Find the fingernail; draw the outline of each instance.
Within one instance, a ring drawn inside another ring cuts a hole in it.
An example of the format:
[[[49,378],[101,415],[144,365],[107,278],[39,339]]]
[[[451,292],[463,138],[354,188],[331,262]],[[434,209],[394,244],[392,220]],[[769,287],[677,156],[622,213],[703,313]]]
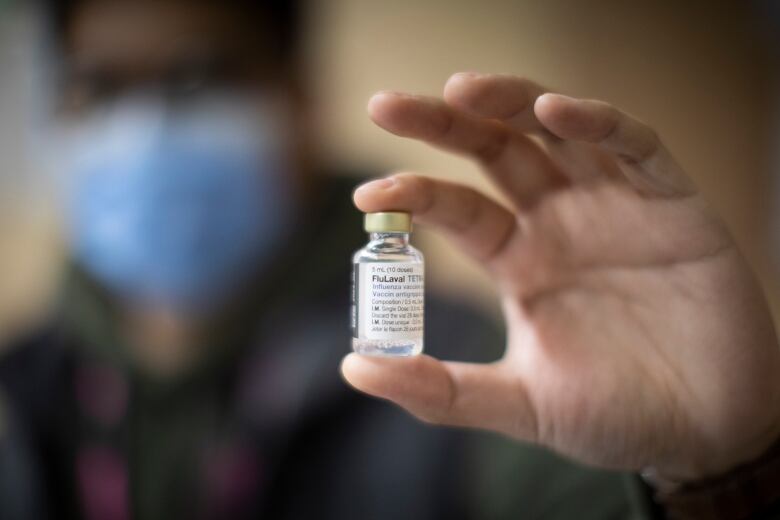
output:
[[[475,78],[479,78],[484,76],[484,74],[474,71],[461,71],[456,73],[455,72],[454,76],[462,77]]]
[[[371,99],[379,97],[389,96],[393,97],[410,98],[415,96],[407,92],[391,90],[382,90],[374,93],[371,97]]]
[[[356,191],[371,190],[376,190],[387,189],[391,187],[395,184],[395,180],[392,178],[382,178],[380,179],[372,180],[358,187]]]
[[[544,97],[548,99],[554,98],[558,98],[559,100],[566,101],[577,101],[577,98],[575,98],[562,94],[552,92],[548,92],[538,97],[540,97],[540,98]]]

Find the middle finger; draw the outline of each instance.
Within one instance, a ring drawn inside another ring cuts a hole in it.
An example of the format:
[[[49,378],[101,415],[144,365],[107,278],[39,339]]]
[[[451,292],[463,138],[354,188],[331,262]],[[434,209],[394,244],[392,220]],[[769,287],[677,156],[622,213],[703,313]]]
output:
[[[490,177],[507,196],[517,208],[528,207],[549,191],[565,185],[568,181],[561,171],[540,146],[528,137],[512,130],[499,122],[472,117],[435,98],[388,92],[382,92],[373,96],[369,102],[368,111],[373,121],[383,128],[397,135],[421,140],[437,147],[470,156],[479,162]]]

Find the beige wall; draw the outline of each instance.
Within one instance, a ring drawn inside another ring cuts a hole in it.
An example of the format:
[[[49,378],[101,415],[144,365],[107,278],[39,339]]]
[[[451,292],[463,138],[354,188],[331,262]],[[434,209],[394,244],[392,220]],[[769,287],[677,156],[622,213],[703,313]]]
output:
[[[766,246],[766,220],[769,204],[768,77],[756,39],[742,25],[744,16],[732,1],[732,9],[702,2],[647,2],[641,7],[631,1],[495,1],[325,0],[313,3],[312,70],[319,112],[314,120],[320,130],[323,157],[333,163],[373,167],[376,174],[403,169],[452,178],[488,189],[475,167],[464,160],[387,134],[372,125],[365,116],[365,103],[372,92],[381,89],[398,89],[437,95],[448,75],[461,70],[512,73],[527,76],[567,93],[609,100],[657,127],[671,149],[723,214],[769,286],[774,284]],[[5,203],[0,214],[0,335],[12,330],[44,302],[55,273],[57,247],[48,213],[23,205]],[[495,308],[489,282],[477,268],[437,238],[422,233],[429,262],[428,272],[438,286]]]

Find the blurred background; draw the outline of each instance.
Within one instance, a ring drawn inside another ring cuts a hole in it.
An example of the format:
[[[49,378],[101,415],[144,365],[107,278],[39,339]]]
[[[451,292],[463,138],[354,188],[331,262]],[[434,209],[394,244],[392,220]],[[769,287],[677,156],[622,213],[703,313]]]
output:
[[[777,38],[780,18],[771,2],[642,2],[554,0],[540,1],[495,0],[479,2],[459,0],[406,1],[334,0],[310,2],[306,45],[313,88],[318,152],[323,162],[374,176],[401,169],[454,179],[491,191],[477,169],[465,160],[390,135],[375,127],[365,115],[366,100],[375,90],[392,89],[438,95],[447,77],[457,71],[503,72],[526,76],[564,93],[608,100],[652,125],[724,217],[761,278],[778,317],[780,313],[779,257],[780,193],[780,88],[774,75],[778,70]],[[0,1],[0,340],[17,332],[45,313],[59,276],[63,249],[58,220],[51,203],[51,183],[35,159],[44,153],[35,138],[46,77],[41,41],[42,27],[35,7],[22,1]],[[437,288],[474,301],[491,312],[497,312],[491,286],[480,270],[442,240],[421,230],[416,236],[428,258],[430,280]],[[352,251],[343,251],[346,264]]]
[[[0,345],[56,313],[54,303],[67,273],[72,279],[63,296],[67,350],[46,335],[0,362],[0,382],[26,416],[46,418],[28,426],[0,406],[0,517],[7,518],[12,502],[24,510],[51,507],[61,519],[60,499],[93,518],[195,518],[181,512],[215,505],[203,518],[244,518],[218,508],[280,507],[294,518],[453,518],[459,502],[525,517],[585,518],[582,512],[622,507],[623,482],[611,473],[586,471],[545,452],[480,433],[428,427],[395,408],[350,391],[335,369],[347,349],[348,274],[354,240],[363,240],[360,214],[350,205],[349,188],[368,178],[406,170],[465,183],[496,194],[469,161],[384,132],[368,120],[365,103],[376,90],[391,89],[438,96],[453,72],[496,72],[528,77],[558,92],[608,101],[652,125],[726,221],[761,280],[778,319],[780,311],[780,3],[769,1],[467,0],[308,0],[305,4],[302,53],[285,31],[298,32],[296,3],[280,0],[184,1],[0,0]],[[500,356],[499,309],[492,284],[480,268],[435,234],[419,229],[413,239],[427,256],[426,351],[438,357],[484,361]],[[68,271],[64,217],[60,207],[64,161],[51,146],[55,99],[78,106],[79,79],[98,94],[73,110],[70,146],[82,154],[79,198],[73,206],[81,273]],[[349,176],[346,182],[291,179],[310,170],[275,160],[299,144],[296,131],[311,133],[314,150],[294,157]],[[46,3],[71,11],[56,42],[40,7]],[[207,78],[190,91],[176,90],[177,73],[190,64]],[[38,498],[35,468],[40,455],[56,497]],[[209,83],[209,58],[239,74]],[[142,291],[156,306],[132,305]],[[493,323],[468,309],[469,304],[496,318]],[[313,201],[311,213],[298,212],[300,201]],[[344,514],[357,511],[383,511],[384,516]],[[138,101],[151,85],[157,98]]]

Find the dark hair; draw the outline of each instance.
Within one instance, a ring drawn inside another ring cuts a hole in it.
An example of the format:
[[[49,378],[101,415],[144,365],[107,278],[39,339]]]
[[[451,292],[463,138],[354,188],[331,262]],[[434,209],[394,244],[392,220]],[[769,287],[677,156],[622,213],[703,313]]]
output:
[[[270,31],[269,41],[278,56],[285,60],[293,58],[298,53],[302,37],[303,14],[305,0],[199,0],[203,2],[211,2],[217,5],[239,10],[246,13],[251,23],[251,17],[257,17],[269,22],[266,27]],[[43,0],[50,26],[57,45],[63,46],[67,29],[75,10],[83,0]]]

